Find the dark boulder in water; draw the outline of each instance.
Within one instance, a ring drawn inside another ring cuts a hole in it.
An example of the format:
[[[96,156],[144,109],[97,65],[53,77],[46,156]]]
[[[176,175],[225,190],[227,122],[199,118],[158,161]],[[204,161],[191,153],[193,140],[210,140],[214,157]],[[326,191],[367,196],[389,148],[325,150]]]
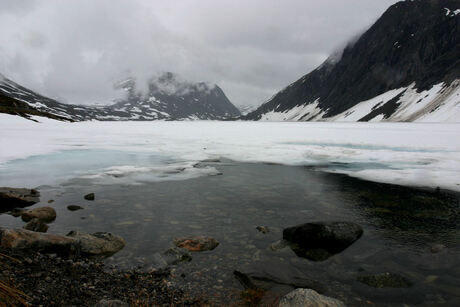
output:
[[[90,193],[84,196],[85,201],[86,200],[93,201],[95,200],[95,195],[94,193]]]
[[[283,230],[283,239],[289,242],[294,252],[299,256],[315,261],[323,261],[333,255],[343,251],[361,237],[363,233],[363,229],[357,224],[350,222],[313,222],[290,227]]]
[[[4,187],[0,187],[0,211],[6,211],[10,210],[14,208],[30,206],[40,201],[40,194],[37,190],[33,189],[17,188]]]

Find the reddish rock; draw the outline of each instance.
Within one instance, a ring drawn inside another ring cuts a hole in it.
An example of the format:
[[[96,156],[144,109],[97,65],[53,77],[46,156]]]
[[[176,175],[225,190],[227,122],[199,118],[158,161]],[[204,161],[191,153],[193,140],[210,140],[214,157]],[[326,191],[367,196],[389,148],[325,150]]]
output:
[[[215,249],[219,244],[219,242],[213,238],[209,237],[199,236],[195,236],[197,237],[178,238],[174,239],[174,243],[177,247],[186,249],[193,252],[208,251]]]

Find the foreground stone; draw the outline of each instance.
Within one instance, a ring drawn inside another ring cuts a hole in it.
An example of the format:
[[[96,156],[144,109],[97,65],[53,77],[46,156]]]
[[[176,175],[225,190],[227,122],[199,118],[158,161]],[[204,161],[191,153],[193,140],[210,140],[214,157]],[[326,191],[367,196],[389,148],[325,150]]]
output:
[[[287,294],[281,298],[278,307],[296,307],[300,306],[309,307],[344,307],[346,306],[342,301],[322,295],[313,290],[309,289],[297,289]]]
[[[42,221],[36,218],[34,218],[23,227],[24,229],[36,232],[40,232],[44,233],[47,232],[48,228],[48,225]]]
[[[104,232],[98,232],[93,234],[89,234],[77,231],[72,231],[66,236],[72,238],[79,242],[81,250],[82,255],[87,256],[95,256],[99,255],[104,256],[109,256],[114,254],[120,250],[123,249],[126,243],[124,239],[119,236],[114,235],[110,233]]]
[[[38,251],[46,253],[55,253],[64,256],[78,255],[80,248],[79,244],[75,239],[64,236],[40,233],[22,229],[8,229],[0,228],[0,247],[2,248],[14,250],[21,250]]]
[[[32,219],[36,219],[46,223],[50,223],[56,219],[56,212],[53,208],[49,207],[39,207],[41,208],[36,208],[24,211],[21,213],[21,217],[23,221],[28,222],[32,220]]]
[[[40,201],[40,194],[37,190],[33,189],[17,188],[4,187],[0,187],[0,211],[13,209],[13,208],[30,206]]]
[[[321,261],[325,260],[331,256],[344,250],[361,237],[363,233],[363,229],[357,224],[350,222],[316,222],[314,223],[309,223],[287,228],[283,230],[283,239],[287,240],[290,243],[293,250],[297,255],[314,261]]]
[[[377,288],[406,288],[411,287],[412,283],[404,277],[398,274],[387,272],[386,273],[370,275],[362,275],[358,277],[358,281],[359,281],[369,286]]]
[[[125,246],[125,242],[121,237],[113,235],[109,233],[102,233],[88,234],[76,231],[72,231],[66,236],[47,234],[21,229],[8,229],[0,228],[0,247],[5,249],[18,250],[47,253],[55,253],[65,257],[76,256],[80,255],[85,257],[98,256],[109,256],[119,251]]]
[[[178,247],[188,249],[186,250],[194,252],[209,251],[215,249],[219,244],[219,242],[213,238],[209,237],[199,236],[195,236],[197,237],[177,238],[174,240],[174,244]]]

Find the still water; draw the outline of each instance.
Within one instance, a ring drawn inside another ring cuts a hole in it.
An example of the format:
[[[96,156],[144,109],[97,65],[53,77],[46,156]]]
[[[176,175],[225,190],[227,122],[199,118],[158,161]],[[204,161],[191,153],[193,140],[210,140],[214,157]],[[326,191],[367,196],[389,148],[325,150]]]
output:
[[[460,306],[460,255],[459,194],[442,191],[423,190],[368,182],[341,175],[325,173],[311,168],[271,164],[241,163],[224,160],[195,164],[142,154],[102,151],[89,154],[82,151],[75,151],[14,161],[1,168],[0,185],[13,186],[39,186],[42,201],[33,207],[48,205],[57,210],[57,220],[50,225],[49,233],[65,234],[74,229],[87,232],[108,231],[124,237],[127,242],[125,249],[106,260],[109,265],[146,270],[158,267],[157,255],[173,246],[173,238],[192,235],[212,236],[221,243],[214,251],[192,254],[192,261],[174,266],[172,278],[193,295],[201,296],[216,304],[233,304],[239,301],[242,287],[232,273],[236,270],[255,276],[269,290],[263,302],[267,302],[300,286],[310,285],[326,295],[340,299],[350,306]],[[360,224],[364,230],[364,236],[344,251],[322,262],[315,262],[297,257],[289,247],[273,250],[270,245],[282,238],[282,230],[286,227],[313,221],[350,221]],[[359,276],[386,272],[397,273],[413,283],[410,288],[373,288],[357,281]],[[0,225],[7,227],[23,227],[22,221],[7,214],[0,214]],[[92,191],[96,194],[96,201],[85,201],[82,196]],[[79,205],[85,209],[72,212],[66,209],[68,205]],[[264,234],[256,230],[256,226],[267,226],[270,232]]]

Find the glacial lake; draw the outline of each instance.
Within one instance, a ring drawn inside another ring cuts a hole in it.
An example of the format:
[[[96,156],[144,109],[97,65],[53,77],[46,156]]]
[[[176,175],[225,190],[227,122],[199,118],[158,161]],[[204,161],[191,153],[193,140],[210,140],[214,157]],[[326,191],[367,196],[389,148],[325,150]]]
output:
[[[51,206],[57,211],[57,218],[50,226],[48,233],[66,234],[73,229],[88,232],[108,231],[121,236],[128,242],[124,249],[106,260],[108,265],[145,270],[158,268],[157,255],[172,247],[174,238],[193,235],[211,236],[221,242],[215,250],[192,254],[193,260],[173,266],[173,280],[191,294],[210,300],[214,304],[234,304],[241,301],[240,294],[243,288],[233,274],[234,270],[261,277],[261,281],[268,289],[264,303],[293,290],[292,286],[309,283],[326,295],[342,300],[349,306],[460,306],[460,194],[443,190],[410,188],[366,181],[338,174],[325,173],[316,167],[288,166],[270,163],[244,163],[223,159],[194,164],[157,155],[109,150],[75,150],[30,157],[22,160],[13,160],[3,165],[0,177],[0,186],[39,187],[42,201],[32,207]],[[346,250],[322,262],[316,262],[299,257],[288,247],[273,251],[271,245],[282,238],[282,230],[287,227],[314,221],[351,221],[363,226],[364,235]],[[386,272],[399,274],[412,283],[410,288],[373,288],[358,281],[359,276]],[[7,227],[23,227],[22,221],[7,214],[0,214],[0,225]],[[93,191],[97,198],[93,201],[86,201],[82,196]],[[67,209],[67,205],[79,205],[85,209],[72,212]],[[263,234],[257,230],[256,226],[267,226],[270,232]],[[364,166],[344,165],[351,168]],[[130,161],[130,167],[126,167],[126,161]]]

